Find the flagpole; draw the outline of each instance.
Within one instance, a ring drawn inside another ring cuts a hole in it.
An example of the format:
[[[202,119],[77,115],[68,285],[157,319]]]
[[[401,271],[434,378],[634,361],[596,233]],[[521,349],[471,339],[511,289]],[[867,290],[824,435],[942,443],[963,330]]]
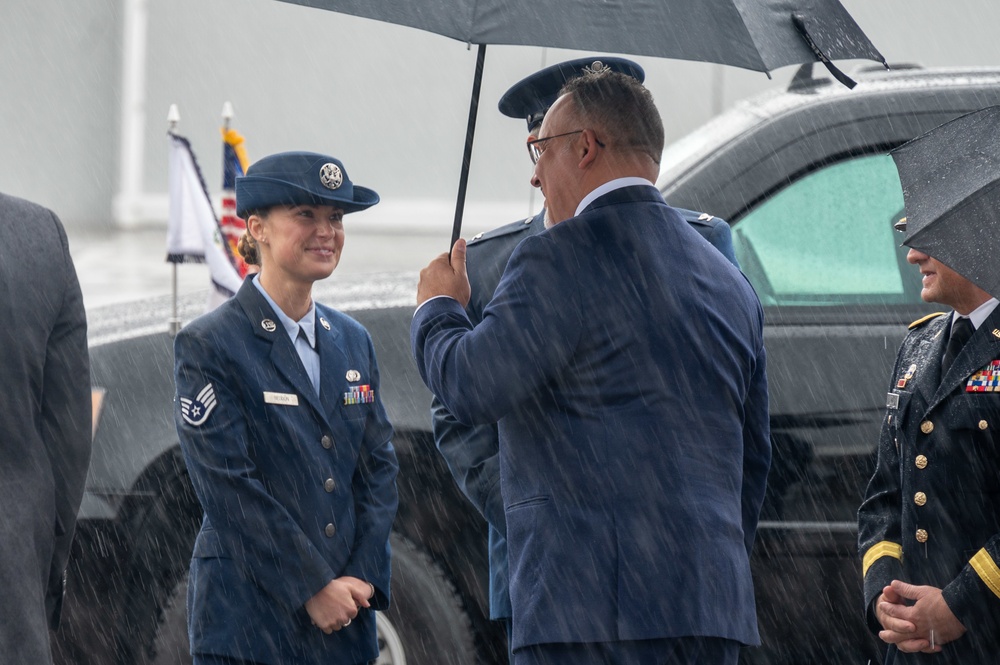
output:
[[[175,337],[179,332],[181,328],[181,321],[178,315],[178,262],[172,262],[172,315],[168,322],[168,333],[171,337]],[[180,119],[179,109],[176,104],[171,104],[168,111],[168,133],[173,134]]]

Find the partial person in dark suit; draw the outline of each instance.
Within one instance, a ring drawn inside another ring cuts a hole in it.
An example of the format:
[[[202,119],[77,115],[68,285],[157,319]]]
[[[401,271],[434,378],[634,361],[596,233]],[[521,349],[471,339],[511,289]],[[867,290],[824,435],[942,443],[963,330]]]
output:
[[[663,124],[648,92],[631,77],[601,69],[569,81],[528,147],[536,166],[533,181],[545,194],[551,228],[518,244],[480,324],[474,327],[463,309],[470,297],[464,240],[422,270],[410,339],[418,367],[427,385],[459,422],[471,425],[499,421],[501,486],[508,537],[515,665],[554,663],[736,663],[739,645],[759,643],[749,562],[770,459],[762,308],[745,277],[668,206],[653,184],[663,146]]]
[[[49,629],[58,627],[65,583],[65,574],[89,464],[92,439],[92,417],[86,318],[81,292],[62,225],[53,212],[28,201],[0,194],[0,316],[6,325],[0,326],[0,374],[3,378],[4,397],[0,409],[0,663],[51,663]]]
[[[899,349],[890,384],[878,448],[878,461],[859,511],[859,551],[862,557],[866,620],[888,646],[886,664],[985,665],[1000,660],[1000,434],[1000,351],[1000,313],[997,299],[933,257],[911,248],[906,257],[923,275],[921,299],[952,307],[952,312],[934,314],[915,321]]]
[[[509,639],[511,610],[509,592],[506,529],[499,480],[499,438],[496,424],[469,427],[459,423],[435,397],[432,403],[432,418],[436,444],[460,489],[487,521],[490,570],[489,586],[490,618],[504,623]],[[561,87],[588,67],[597,68],[604,66],[643,81],[644,73],[640,65],[627,59],[604,56],[576,59],[547,67],[517,82],[500,98],[499,109],[506,116],[526,119],[529,138],[538,131],[546,111],[555,100]],[[473,325],[480,324],[485,307],[493,296],[510,256],[520,241],[544,230],[544,209],[538,214],[475,236],[468,242],[467,265],[472,295],[466,311]],[[687,222],[737,266],[729,225],[723,220],[704,213],[678,209]]]
[[[390,594],[390,532],[397,505],[395,479],[398,468],[389,423],[380,398],[379,374],[370,334],[352,318],[312,300],[312,283],[329,276],[338,264],[344,244],[343,216],[378,203],[376,192],[353,184],[340,160],[316,153],[296,152],[268,156],[253,165],[236,182],[237,214],[248,221],[240,249],[248,263],[260,265],[259,273],[248,276],[235,297],[182,329],[175,342],[177,396],[174,415],[185,460],[205,516],[192,553],[188,601],[191,650],[196,665],[230,663],[354,665],[373,662],[378,655],[375,610],[386,610]]]

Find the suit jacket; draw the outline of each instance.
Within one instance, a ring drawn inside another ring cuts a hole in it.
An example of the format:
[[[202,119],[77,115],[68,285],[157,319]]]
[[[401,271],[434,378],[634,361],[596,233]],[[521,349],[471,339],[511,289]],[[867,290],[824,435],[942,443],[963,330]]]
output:
[[[468,427],[458,422],[435,396],[432,402],[432,420],[436,444],[460,489],[487,521],[490,570],[489,591],[491,619],[509,619],[512,614],[509,592],[509,573],[506,536],[506,525],[500,488],[499,457],[499,436],[496,424]],[[544,231],[544,209],[536,215],[475,236],[468,243],[467,264],[472,297],[465,311],[473,325],[479,325],[486,306],[492,298],[512,252],[524,238]],[[703,213],[677,208],[687,222],[738,268],[729,225],[725,220]]]
[[[1000,306],[975,331],[942,380],[939,364],[949,335],[950,315],[928,317],[915,323],[900,347],[890,385],[878,450],[878,462],[859,512],[859,551],[862,555],[867,619],[873,631],[880,629],[871,607],[873,602],[893,579],[941,588],[948,606],[968,630],[963,637],[944,646],[942,654],[896,654],[896,663],[981,664],[997,662],[1000,646],[1000,433],[1000,362]]]
[[[416,363],[431,390],[460,422],[470,425],[499,421],[501,486],[507,527],[514,648],[536,643],[635,640],[692,635],[718,636],[755,644],[758,640],[749,558],[770,460],[762,310],[752,288],[741,274],[667,206],[655,187],[622,188],[598,198],[582,214],[518,244],[480,326],[473,327],[460,305],[448,298],[430,300],[417,310],[410,330]]]
[[[366,663],[377,656],[374,612],[362,610],[350,626],[327,636],[312,625],[303,604],[337,576],[351,575],[374,584],[376,592],[371,609],[385,610],[389,602],[390,565],[389,536],[397,505],[395,478],[398,466],[391,440],[392,432],[380,399],[379,373],[370,337],[360,324],[333,309],[317,304],[316,346],[321,362],[321,394],[317,395],[290,339],[269,305],[248,277],[237,296],[183,328],[175,340],[177,398],[174,412],[182,450],[205,517],[194,547],[189,586],[189,625],[192,653],[213,654],[264,663]]]
[[[0,662],[38,663],[51,661],[48,628],[58,625],[66,569],[91,453],[91,400],[86,320],[81,292],[62,225],[51,211],[23,200],[0,194],[0,316],[6,325],[0,326],[0,374],[3,378],[4,396],[0,403],[0,502],[4,514],[0,522],[0,651]]]

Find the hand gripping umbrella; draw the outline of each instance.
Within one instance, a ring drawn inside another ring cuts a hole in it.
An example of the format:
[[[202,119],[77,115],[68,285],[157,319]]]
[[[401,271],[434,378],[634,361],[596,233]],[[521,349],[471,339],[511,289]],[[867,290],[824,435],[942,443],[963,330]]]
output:
[[[884,59],[838,0],[634,0],[630,2],[609,2],[605,0],[410,0],[395,2],[364,0],[281,0],[289,2],[421,29],[479,46],[452,242],[459,238],[485,54],[486,44],[539,46],[660,57],[723,64],[767,73],[782,66],[821,61],[837,79],[852,88],[854,83],[830,62],[836,59],[870,59],[886,64]]]
[[[890,153],[896,165],[902,185],[906,218],[900,226],[905,230],[904,245],[925,253],[945,264],[995,297],[1000,297],[1000,270],[997,265],[1000,254],[1000,106],[993,106],[954,119],[897,148]]]

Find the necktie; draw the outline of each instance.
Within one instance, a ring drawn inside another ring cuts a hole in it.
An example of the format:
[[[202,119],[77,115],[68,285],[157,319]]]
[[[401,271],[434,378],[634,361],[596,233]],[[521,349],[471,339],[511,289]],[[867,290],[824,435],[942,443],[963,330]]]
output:
[[[944,377],[964,345],[971,337],[975,330],[974,326],[969,318],[965,317],[958,317],[954,322],[952,326],[951,334],[941,361],[941,376]]]

